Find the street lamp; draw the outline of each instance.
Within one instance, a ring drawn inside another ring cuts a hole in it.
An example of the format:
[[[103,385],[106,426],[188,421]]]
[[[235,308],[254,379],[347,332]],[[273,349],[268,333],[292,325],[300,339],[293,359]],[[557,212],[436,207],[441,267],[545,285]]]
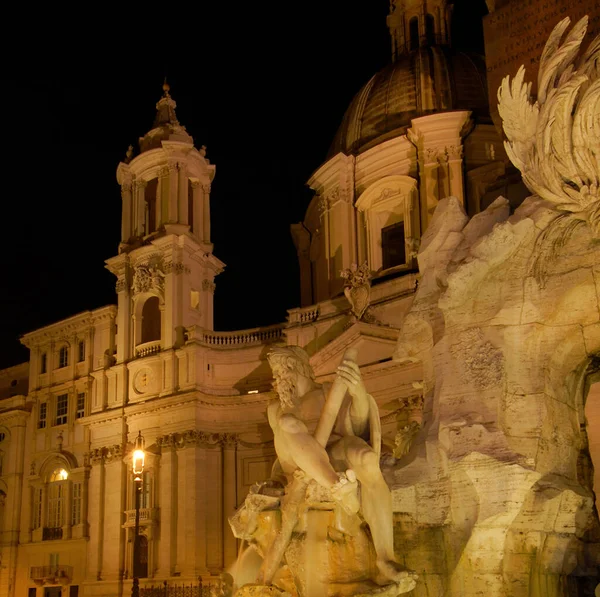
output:
[[[140,496],[142,488],[142,484],[145,455],[144,449],[145,445],[144,439],[139,431],[135,442],[132,462],[132,466],[134,477],[135,511],[135,524],[133,550],[133,574],[132,597],[139,597],[139,538]]]

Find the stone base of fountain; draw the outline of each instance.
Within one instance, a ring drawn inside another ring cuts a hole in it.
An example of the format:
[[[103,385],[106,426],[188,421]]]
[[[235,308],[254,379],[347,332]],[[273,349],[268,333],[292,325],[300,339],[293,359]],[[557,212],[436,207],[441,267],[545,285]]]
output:
[[[271,585],[248,584],[237,590],[236,597],[288,596],[295,597],[364,597],[370,596],[393,597],[411,591],[416,584],[410,575],[398,582],[391,582],[382,586],[374,581],[378,576],[376,557],[368,527],[358,515],[347,514],[331,497],[329,493],[313,481],[310,481],[297,523],[284,555],[284,559]],[[252,537],[245,536],[263,557],[280,528],[281,514],[278,503],[269,498],[258,506],[269,508],[258,512],[253,508]]]

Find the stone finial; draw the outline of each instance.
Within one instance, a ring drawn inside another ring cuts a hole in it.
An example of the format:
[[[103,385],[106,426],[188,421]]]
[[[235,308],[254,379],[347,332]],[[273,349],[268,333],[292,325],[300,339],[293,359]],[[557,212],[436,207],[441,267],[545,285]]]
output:
[[[126,154],[125,163],[130,163],[133,157],[133,152],[134,150],[133,145],[130,144],[127,149]]]

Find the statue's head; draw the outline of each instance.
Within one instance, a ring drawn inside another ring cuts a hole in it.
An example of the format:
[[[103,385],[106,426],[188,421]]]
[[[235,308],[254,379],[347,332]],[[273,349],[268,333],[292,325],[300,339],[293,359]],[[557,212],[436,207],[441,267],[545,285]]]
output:
[[[309,358],[305,350],[296,346],[289,347],[278,347],[274,348],[268,353],[267,357],[273,373],[274,380],[274,388],[278,395],[282,403],[288,406],[292,406],[298,397],[297,393],[298,379],[301,376],[312,380],[316,379],[314,373],[309,361]]]

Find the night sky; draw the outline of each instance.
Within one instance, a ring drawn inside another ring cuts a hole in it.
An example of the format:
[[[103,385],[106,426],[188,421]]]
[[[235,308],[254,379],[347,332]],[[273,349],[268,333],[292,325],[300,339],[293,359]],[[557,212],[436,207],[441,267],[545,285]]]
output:
[[[46,15],[12,15],[4,24],[11,33],[2,39],[4,92],[2,103],[4,144],[1,249],[4,260],[0,296],[0,368],[26,361],[29,353],[18,341],[20,335],[89,309],[116,303],[115,278],[104,267],[104,260],[117,254],[120,230],[121,200],[115,172],[127,149],[151,128],[164,76],[169,80],[179,120],[193,137],[197,148],[204,143],[217,170],[211,193],[212,238],[215,255],[228,266],[216,279],[215,330],[240,329],[284,321],[287,309],[299,306],[298,264],[288,225],[301,220],[312,194],[304,184],[325,157],[348,104],[363,84],[391,60],[387,27],[388,0],[345,2],[307,0],[294,3],[195,2],[192,9],[171,3],[144,6],[145,13],[130,18],[116,10],[100,15],[77,15],[67,10]],[[478,50],[480,14],[465,10],[478,2],[466,0],[455,8],[456,38]]]

